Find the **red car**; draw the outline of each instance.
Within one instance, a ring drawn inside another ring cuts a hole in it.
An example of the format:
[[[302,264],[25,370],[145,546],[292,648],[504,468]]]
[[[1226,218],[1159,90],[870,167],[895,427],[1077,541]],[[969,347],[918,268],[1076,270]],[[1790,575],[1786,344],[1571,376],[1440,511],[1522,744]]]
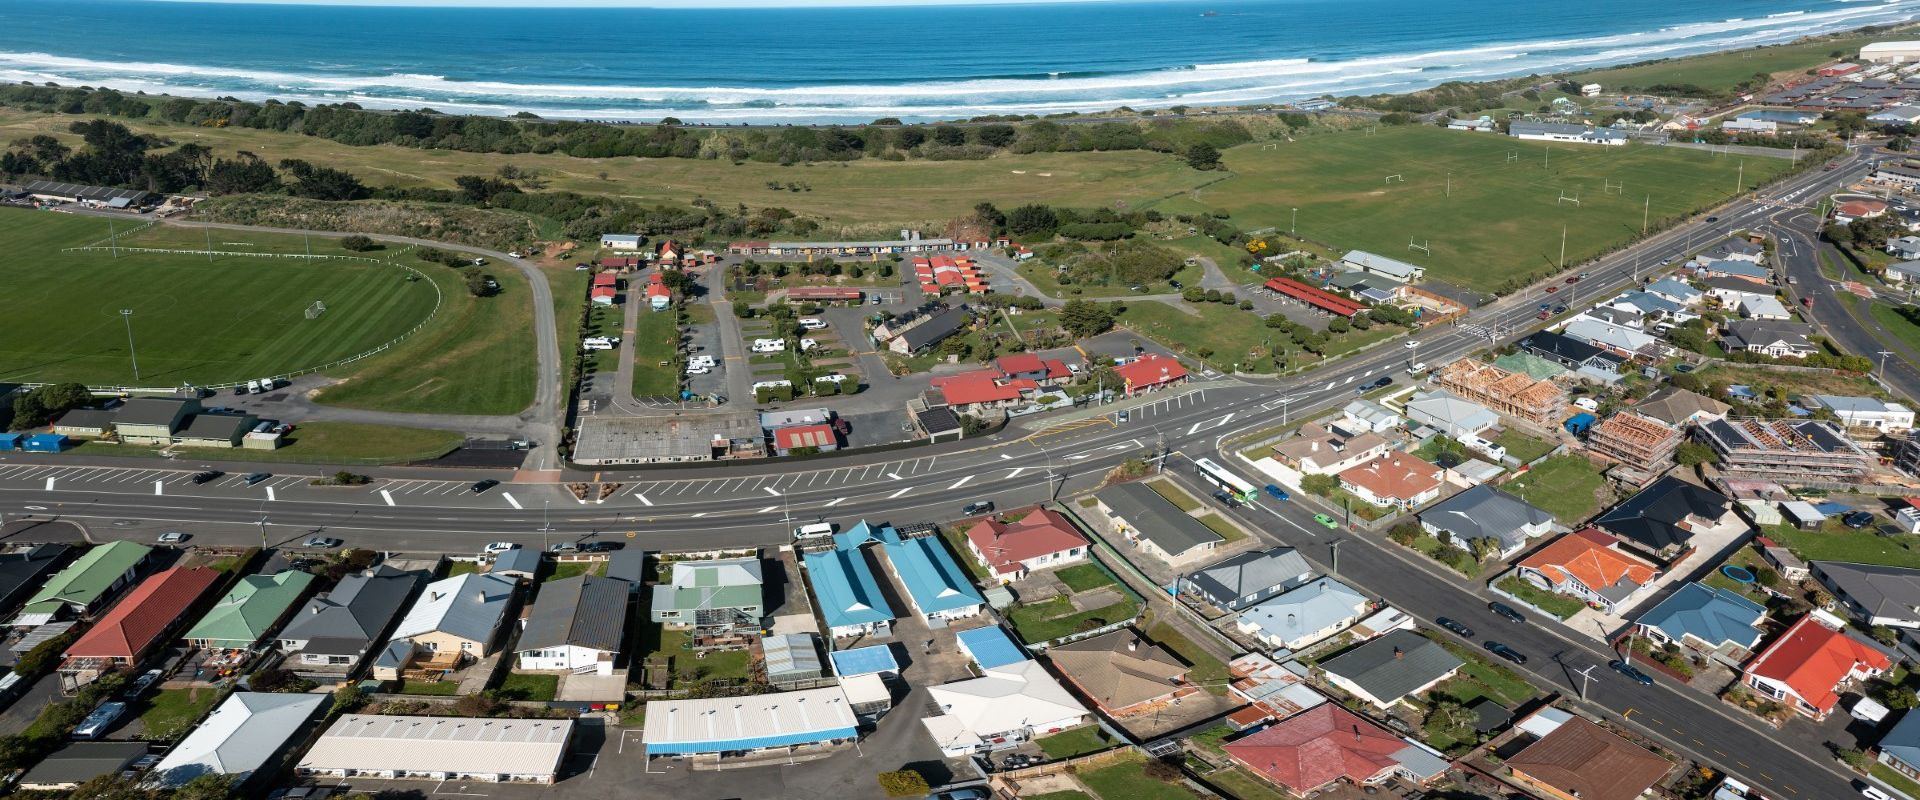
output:
[[[1570,285],[1578,283],[1581,279],[1580,276],[1569,276],[1565,281],[1566,284]]]
[[[1545,291],[1550,294],[1558,291],[1560,287],[1558,286],[1548,286]]]
[[[1535,316],[1539,319],[1544,320],[1551,318],[1551,312],[1547,311],[1541,311]]]

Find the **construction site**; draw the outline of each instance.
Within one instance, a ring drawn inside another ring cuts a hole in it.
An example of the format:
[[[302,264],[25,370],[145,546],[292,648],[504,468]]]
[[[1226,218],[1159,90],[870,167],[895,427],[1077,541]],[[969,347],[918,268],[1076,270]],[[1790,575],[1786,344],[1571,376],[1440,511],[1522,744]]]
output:
[[[1498,368],[1476,359],[1461,359],[1443,368],[1436,379],[1440,387],[1466,400],[1483,405],[1503,415],[1535,424],[1546,430],[1553,430],[1560,421],[1559,416],[1567,404],[1566,391],[1553,382]]]
[[[1658,471],[1671,460],[1684,437],[1680,429],[1636,413],[1624,411],[1614,414],[1590,429],[1587,444],[1590,453],[1616,462],[1636,472]]]
[[[1731,478],[1756,478],[1772,480],[1786,486],[1821,482],[1846,483],[1865,483],[1874,464],[1874,457],[1863,450],[1832,424],[1818,421],[1751,418],[1730,418],[1708,422],[1696,428],[1698,437],[1713,448],[1718,458],[1722,475]]]

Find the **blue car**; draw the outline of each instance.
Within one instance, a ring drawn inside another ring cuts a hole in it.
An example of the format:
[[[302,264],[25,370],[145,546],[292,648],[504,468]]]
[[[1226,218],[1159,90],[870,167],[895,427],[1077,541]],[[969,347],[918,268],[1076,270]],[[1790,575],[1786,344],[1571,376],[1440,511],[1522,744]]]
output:
[[[1291,497],[1288,493],[1276,485],[1272,484],[1266,484],[1264,488],[1265,493],[1277,501],[1287,501]]]

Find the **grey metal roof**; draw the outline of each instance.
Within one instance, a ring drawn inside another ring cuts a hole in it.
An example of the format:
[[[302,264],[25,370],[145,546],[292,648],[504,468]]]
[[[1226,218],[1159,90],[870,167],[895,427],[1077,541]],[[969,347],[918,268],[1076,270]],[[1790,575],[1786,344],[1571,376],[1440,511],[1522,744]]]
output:
[[[423,575],[416,571],[402,571],[384,564],[367,571],[345,576],[332,591],[318,595],[309,601],[278,635],[280,640],[309,641],[309,649],[318,652],[360,652],[384,631],[398,613]],[[331,650],[314,650],[323,639]]]
[[[1359,686],[1375,698],[1390,703],[1458,669],[1464,662],[1439,644],[1413,631],[1396,630],[1320,664],[1329,674],[1337,675]]]
[[[258,418],[248,415],[236,415],[196,413],[186,419],[175,435],[186,438],[230,440],[236,438],[251,428]]]
[[[767,673],[770,678],[779,677],[822,676],[824,672],[816,639],[811,633],[766,636],[762,641]]]
[[[469,573],[433,582],[426,587],[392,634],[396,639],[436,632],[475,642],[489,642],[498,630],[518,584],[512,579],[493,574]]]
[[[20,779],[21,786],[79,783],[107,774],[119,772],[148,752],[148,744],[144,742],[82,742],[69,743],[44,758]]]
[[[583,575],[544,583],[517,646],[521,651],[552,648],[570,645],[607,652],[619,652],[623,635],[629,591],[625,582],[596,576]]]
[[[900,333],[899,337],[905,341],[909,351],[918,350],[936,343],[962,329],[971,322],[971,316],[965,312],[949,307],[943,307],[925,321]]]
[[[1421,522],[1466,540],[1496,538],[1505,549],[1522,544],[1528,538],[1521,529],[1551,523],[1552,515],[1507,492],[1483,484],[1468,489],[1427,508],[1418,515]]]
[[[48,543],[34,546],[22,551],[0,554],[0,611],[10,607],[21,593],[36,585],[64,562],[67,556],[73,552],[73,547],[59,543]]]
[[[185,410],[194,410],[198,405],[197,401],[187,399],[143,397],[129,400],[117,410],[116,420],[117,424],[151,425],[164,425],[171,424],[187,404],[192,403],[193,407]]]
[[[523,572],[531,576],[537,573],[542,559],[541,551],[524,548],[503,551],[496,554],[488,570],[489,573]]]
[[[609,557],[605,576],[635,584],[644,583],[645,577],[646,551],[637,549],[623,549],[612,553]]]
[[[55,427],[97,429],[106,430],[111,429],[118,416],[116,410],[82,408],[69,411],[55,422]]]
[[[1239,554],[1203,568],[1187,576],[1187,581],[1192,584],[1202,593],[1218,601],[1230,601],[1283,585],[1313,571],[1311,565],[1291,547],[1276,547],[1265,551],[1252,551]]]
[[[1222,541],[1222,537],[1200,522],[1179,509],[1144,483],[1129,482],[1108,487],[1097,493],[1098,499],[1137,530],[1141,536],[1169,555],[1176,557],[1197,546]]]
[[[241,781],[270,759],[330,698],[323,694],[296,694],[253,692],[236,692],[204,719],[155,766],[149,780],[169,788],[176,788],[203,774],[224,774]]]
[[[116,199],[125,199],[131,202],[142,201],[152,193],[142,190],[87,185],[43,180],[36,180],[25,185],[24,190],[29,194],[65,197],[104,202]]]
[[[1242,612],[1241,622],[1256,627],[1266,634],[1290,641],[1359,617],[1369,601],[1357,591],[1336,579],[1324,576],[1309,583],[1291,590]]]
[[[1901,718],[1898,723],[1883,736],[1876,747],[1883,754],[1889,755],[1910,766],[1920,767],[1920,711],[1909,710]]]
[[[1826,577],[1829,582],[1872,615],[1911,619],[1920,607],[1920,570],[1867,564],[1829,561],[1812,561],[1809,566]]]

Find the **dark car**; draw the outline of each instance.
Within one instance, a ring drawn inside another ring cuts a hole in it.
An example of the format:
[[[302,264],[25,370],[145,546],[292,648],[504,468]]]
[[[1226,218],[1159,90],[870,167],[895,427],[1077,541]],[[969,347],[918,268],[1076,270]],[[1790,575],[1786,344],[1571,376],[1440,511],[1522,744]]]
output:
[[[1709,223],[1717,222],[1720,219],[1716,216],[1708,216],[1705,221]]]
[[[1446,617],[1437,617],[1435,623],[1439,626],[1464,638],[1472,638],[1476,635],[1472,629],[1456,621]]]
[[[1564,281],[1568,285],[1576,284],[1581,280],[1581,276],[1570,276]]]
[[[994,504],[990,501],[981,501],[969,504],[962,509],[962,513],[969,516],[989,513],[994,510]]]
[[[1553,308],[1553,313],[1557,314],[1566,312],[1568,307],[1564,305],[1560,305]]]
[[[191,482],[196,485],[202,485],[218,479],[226,473],[218,470],[208,470],[194,474],[191,479]]]
[[[1175,290],[1180,290],[1184,288],[1182,283],[1179,281],[1170,279],[1168,282],[1171,288]]]
[[[470,488],[471,492],[476,494],[483,493],[496,486],[501,482],[494,479],[484,479],[474,483]]]
[[[624,548],[624,542],[608,541],[596,541],[582,543],[578,545],[579,551],[584,553],[603,552],[608,552],[620,550]]]
[[[989,800],[993,796],[983,787],[963,787],[936,793],[930,796],[931,800]]]
[[[258,472],[249,474],[245,478],[245,483],[249,486],[255,485],[272,477],[271,473]]]
[[[1231,508],[1239,506],[1239,502],[1235,497],[1224,491],[1218,490],[1212,493],[1212,497],[1223,504]]]
[[[1866,511],[1857,511],[1849,514],[1842,517],[1842,522],[1848,527],[1856,529],[1864,528],[1873,521],[1873,513]]]
[[[1500,602],[1499,601],[1489,602],[1487,607],[1492,612],[1514,623],[1526,623],[1526,618],[1510,606]]]
[[[1518,665],[1524,665],[1527,661],[1527,657],[1505,644],[1491,640],[1486,640],[1483,644],[1484,649],[1506,660]]]
[[[1609,662],[1609,667],[1624,676],[1644,686],[1650,686],[1654,684],[1652,678],[1642,671],[1624,660],[1617,659]]]

